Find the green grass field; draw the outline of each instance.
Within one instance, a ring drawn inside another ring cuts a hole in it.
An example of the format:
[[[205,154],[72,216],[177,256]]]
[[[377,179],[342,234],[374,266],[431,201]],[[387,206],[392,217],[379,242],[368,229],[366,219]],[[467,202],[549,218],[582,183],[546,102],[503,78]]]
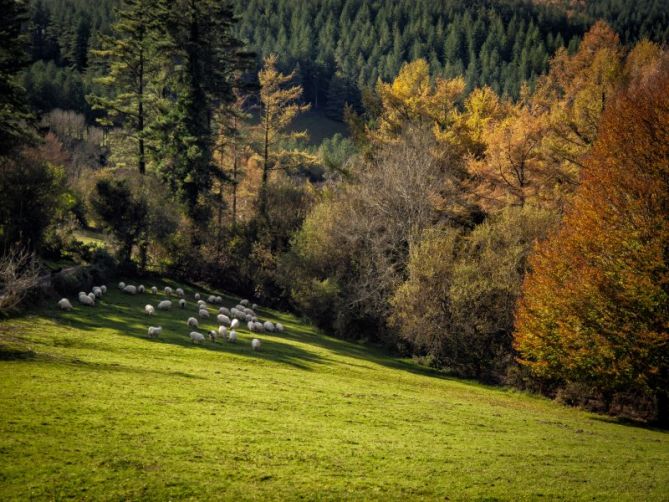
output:
[[[78,305],[68,314],[51,307],[0,323],[0,500],[54,499],[107,500],[373,499],[526,500],[669,500],[669,433],[626,425],[525,394],[446,377],[363,346],[327,337],[288,315],[262,310],[261,317],[283,322],[287,329],[282,335],[260,334],[264,350],[254,353],[249,345],[252,335],[242,328],[238,344],[219,342],[194,347],[187,338],[186,318],[195,312],[192,288],[187,288],[188,307],[146,318],[142,307],[159,299],[149,294],[130,297],[113,288],[94,309]],[[148,324],[163,325],[163,336],[156,341],[145,337]],[[201,333],[215,326],[211,321],[201,326]],[[237,300],[226,296],[227,307]]]

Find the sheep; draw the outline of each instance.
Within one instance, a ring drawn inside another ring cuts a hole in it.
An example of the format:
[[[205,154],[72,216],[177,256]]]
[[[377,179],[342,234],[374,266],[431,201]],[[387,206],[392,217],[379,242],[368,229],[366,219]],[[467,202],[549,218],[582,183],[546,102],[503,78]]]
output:
[[[208,334],[209,338],[211,342],[215,342],[217,336],[217,332],[214,330],[210,330]]]
[[[135,295],[137,292],[137,288],[133,285],[127,285],[124,289],[123,287],[123,292],[133,295]]]
[[[60,309],[65,310],[70,310],[73,308],[71,303],[70,302],[67,298],[63,298],[57,302]]]
[[[84,305],[90,306],[94,306],[95,305],[95,301],[84,293],[80,293],[78,299],[78,301]]]
[[[261,332],[261,333],[265,331],[263,323],[257,321],[255,322],[254,323],[254,327],[256,332]]]
[[[233,330],[229,332],[228,337],[228,341],[232,343],[236,343],[237,339],[237,335],[235,331]]]
[[[209,317],[209,313],[208,310],[204,309],[200,309],[198,313],[199,317],[203,318],[207,318]]]
[[[247,327],[250,332],[256,331],[255,330],[255,323],[251,321],[247,322]]]
[[[216,303],[218,304],[222,303],[223,300],[221,296],[217,296],[216,299]]]
[[[195,293],[194,297],[196,301],[197,300],[200,300],[201,296],[200,293]]]
[[[198,306],[202,307],[206,307],[207,303],[203,300],[198,300],[197,302]]]
[[[146,306],[145,304],[144,310],[145,314],[150,315],[154,315],[155,311],[154,307],[152,305],[148,304]]]
[[[160,302],[159,303],[157,307],[158,310],[170,310],[172,306],[172,302],[169,300],[164,300]]]
[[[179,297],[183,298],[184,296],[184,290],[182,288],[178,288],[176,289],[176,293]]]
[[[231,322],[231,328],[235,329],[236,328],[239,326],[239,320],[235,318]]]
[[[137,289],[137,292],[141,294],[143,294],[145,292],[145,288],[144,285],[139,285]]]
[[[161,325],[156,327],[150,326],[148,329],[148,337],[151,338],[157,338],[161,333],[162,329]]]
[[[226,326],[219,326],[218,332],[221,338],[225,339],[225,338],[227,334],[227,330]]]
[[[100,288],[103,294],[106,294],[107,290],[107,289],[106,285],[102,285],[101,287],[100,285]]]
[[[280,323],[276,323],[275,326],[276,331],[279,332],[283,332],[284,330],[284,326]]]
[[[151,289],[152,294],[157,294],[158,290],[157,291],[157,287],[153,286]]]
[[[91,292],[86,295],[94,301],[96,300],[96,295],[93,293]]]
[[[167,286],[164,289],[164,293],[167,295],[172,295],[173,293],[173,291],[171,287]]]
[[[92,288],[92,291],[95,296],[95,297],[99,298],[101,297],[103,293],[101,288],[96,286]]]
[[[205,341],[205,336],[198,332],[194,331],[189,334],[191,341],[195,344],[200,343]]]
[[[260,307],[255,303],[253,303],[251,308],[253,309],[251,310],[255,310],[254,311],[258,309]]]
[[[179,305],[181,308],[185,308],[186,304],[186,300],[182,298],[179,301]]]
[[[245,307],[249,305],[250,304],[249,300],[245,299],[244,299],[240,301],[240,305],[244,306]]]
[[[210,295],[207,299],[208,302],[214,304],[216,303],[216,297],[212,295]]]
[[[230,316],[231,314],[229,309],[225,307],[221,307],[218,312],[227,316]]]
[[[193,317],[189,317],[187,321],[187,326],[190,327],[198,328],[199,327],[199,323],[197,319]]]
[[[261,342],[259,339],[255,338],[254,338],[251,343],[253,350],[258,351],[261,349]]]
[[[123,282],[119,282],[120,283],[118,285],[119,289],[123,290],[126,286],[127,285]]]
[[[273,332],[274,330],[274,324],[269,321],[265,321],[263,325],[265,330],[269,332]]]

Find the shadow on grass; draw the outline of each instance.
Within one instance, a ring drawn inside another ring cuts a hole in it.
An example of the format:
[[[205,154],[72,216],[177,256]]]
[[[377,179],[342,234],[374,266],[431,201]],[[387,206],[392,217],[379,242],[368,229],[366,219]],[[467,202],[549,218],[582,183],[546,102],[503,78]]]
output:
[[[618,417],[602,415],[590,417],[592,420],[613,425],[617,425],[625,427],[631,427],[665,434],[669,434],[669,429],[661,427],[653,423],[649,423],[624,417]]]

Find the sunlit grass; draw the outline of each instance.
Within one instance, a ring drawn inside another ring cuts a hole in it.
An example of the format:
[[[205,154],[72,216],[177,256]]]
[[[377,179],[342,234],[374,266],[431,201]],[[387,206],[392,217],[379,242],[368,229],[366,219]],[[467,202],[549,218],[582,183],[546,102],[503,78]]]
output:
[[[375,349],[327,337],[287,314],[261,309],[261,317],[285,323],[285,334],[252,334],[240,328],[239,343],[190,344],[185,319],[195,312],[192,288],[187,288],[188,305],[149,318],[142,313],[146,302],[155,305],[164,295],[123,295],[114,286],[95,308],[79,306],[67,314],[50,307],[0,324],[0,438],[0,499],[197,499],[433,499],[531,499],[666,500],[669,496],[669,435],[665,432],[619,424],[603,418],[520,393],[444,377],[407,361],[390,358]],[[156,341],[146,338],[147,325],[163,325],[163,336]],[[251,351],[250,341],[254,336],[263,340],[262,352]],[[211,318],[200,325],[203,333],[216,326],[213,307]],[[237,300],[226,296],[227,307]]]

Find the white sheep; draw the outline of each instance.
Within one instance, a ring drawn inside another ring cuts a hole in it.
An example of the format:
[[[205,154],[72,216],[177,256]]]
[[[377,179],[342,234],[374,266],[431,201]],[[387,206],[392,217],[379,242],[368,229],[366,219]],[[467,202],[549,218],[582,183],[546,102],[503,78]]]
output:
[[[155,311],[154,307],[152,305],[148,304],[146,306],[145,304],[144,310],[145,314],[150,315],[154,315]]]
[[[258,305],[254,303],[251,308],[253,309],[251,310],[255,310],[254,311],[258,309]]]
[[[216,303],[218,304],[222,303],[223,300],[221,296],[216,296]]]
[[[123,282],[119,282],[118,286],[119,288],[119,289],[123,290],[125,288],[126,284]]]
[[[161,333],[162,329],[161,325],[156,327],[150,326],[148,329],[148,337],[151,338],[157,338]]]
[[[123,292],[133,295],[135,295],[137,292],[137,288],[133,285],[127,285],[124,289],[123,287]]]
[[[157,291],[157,287],[153,286],[151,289],[152,294],[157,294],[158,290]]]
[[[227,316],[223,314],[218,314],[217,316],[217,320],[219,324],[227,326],[230,326],[231,322],[228,316]]]
[[[261,322],[256,321],[254,324],[255,330],[256,331],[261,333],[265,331],[263,323]]]
[[[91,292],[86,295],[94,301],[96,300],[96,295],[93,293]]]
[[[217,299],[216,296],[212,295],[210,295],[207,299],[208,302],[214,304],[215,304]]]
[[[202,307],[206,307],[207,303],[203,300],[198,300],[197,302],[198,306]]]
[[[255,323],[251,321],[249,321],[248,323],[247,321],[247,326],[248,330],[252,332],[255,331]]]
[[[219,326],[218,332],[221,338],[222,337],[224,340],[227,334],[227,330],[226,326]]]
[[[225,307],[221,307],[219,310],[219,313],[228,316],[232,315],[231,314],[229,309]]]
[[[184,290],[182,288],[178,288],[176,289],[176,293],[179,297],[183,298],[184,296]]]
[[[205,336],[198,332],[194,331],[189,334],[189,335],[192,342],[196,344],[200,343],[205,341]]]
[[[203,318],[207,318],[209,317],[209,313],[208,310],[201,308],[198,313],[199,317]]]
[[[259,339],[255,338],[254,338],[251,343],[252,349],[256,351],[259,351],[261,348],[261,342]]]
[[[277,322],[275,325],[275,328],[277,332],[283,332],[284,330],[284,326],[280,323]]]
[[[240,301],[240,305],[244,306],[245,307],[249,305],[250,304],[249,300],[245,299],[244,299]]]
[[[188,328],[189,327],[199,328],[199,323],[197,319],[194,317],[189,317],[187,321]]]
[[[232,319],[230,327],[234,329],[238,327],[239,325],[239,320],[235,318],[236,319]]]
[[[181,308],[185,308],[186,304],[186,300],[182,298],[179,301],[179,305]]]
[[[172,302],[169,300],[164,300],[160,302],[159,303],[157,307],[158,310],[170,310],[172,306]]]
[[[229,332],[228,337],[228,341],[232,343],[236,343],[237,339],[237,335],[235,331],[233,330]]]
[[[107,289],[106,285],[102,285],[101,287],[100,285],[100,288],[103,294],[106,294],[107,290]]]
[[[200,293],[195,293],[194,297],[196,301],[197,300],[200,300],[201,296]]]
[[[139,285],[137,289],[137,292],[141,294],[143,294],[145,292],[145,288],[144,285]]]
[[[265,321],[263,325],[265,330],[268,332],[273,332],[275,328],[274,327],[273,323],[269,321]]]
[[[211,342],[215,342],[216,341],[217,333],[215,330],[210,330],[208,334],[209,338]]]
[[[101,297],[103,293],[101,288],[96,286],[92,288],[92,291],[95,296],[95,297],[99,298]]]
[[[173,291],[171,287],[167,286],[164,289],[164,293],[167,295],[172,295]]]
[[[89,296],[84,293],[80,293],[78,297],[78,301],[84,305],[90,306],[94,306],[95,305],[95,301],[89,297]]]
[[[63,298],[57,302],[60,309],[65,310],[70,310],[73,308],[71,303],[70,302],[67,298]]]

